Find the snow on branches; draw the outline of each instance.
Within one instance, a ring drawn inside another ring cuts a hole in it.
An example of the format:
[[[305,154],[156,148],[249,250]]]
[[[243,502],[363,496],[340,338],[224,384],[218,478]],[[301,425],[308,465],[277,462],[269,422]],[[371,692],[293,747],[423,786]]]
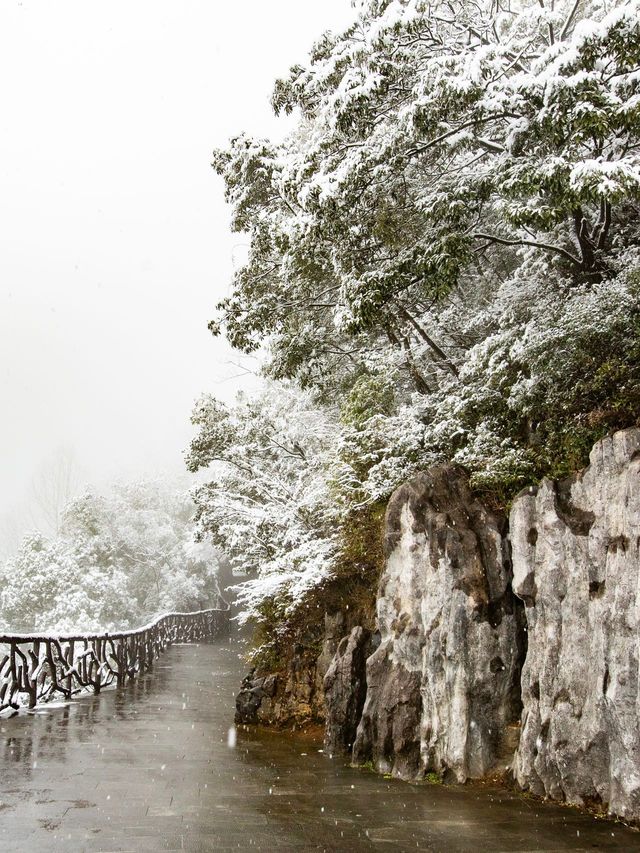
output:
[[[300,600],[306,591],[328,577],[336,548],[335,537],[339,510],[330,485],[337,435],[337,425],[331,415],[313,404],[310,394],[288,385],[269,385],[251,400],[240,396],[235,406],[227,407],[211,397],[204,397],[195,405],[192,420],[198,430],[187,456],[187,464],[191,472],[206,468],[212,478],[194,490],[200,536],[209,535],[215,545],[227,555],[237,572],[249,575],[249,579],[239,585],[239,602],[245,606],[244,618],[257,616],[261,605],[275,597],[286,607]]]
[[[365,4],[355,25],[339,37],[326,37],[316,47],[307,68],[297,67],[275,87],[275,110],[299,113],[299,130],[280,145],[238,137],[227,152],[217,152],[213,165],[225,179],[237,229],[249,232],[252,239],[249,263],[238,272],[233,295],[221,305],[219,322],[236,345],[247,349],[268,334],[288,336],[304,317],[351,332],[372,327],[389,327],[397,334],[403,327],[403,308],[415,312],[423,301],[450,293],[479,262],[490,267],[493,247],[510,247],[507,256],[517,260],[519,248],[529,246],[546,256],[560,274],[582,280],[599,278],[606,271],[623,215],[615,209],[637,194],[640,171],[638,160],[640,29],[639,3],[629,2],[606,14],[594,4],[587,21],[574,4],[557,4],[551,9],[525,3],[504,8],[494,2],[397,2]]]

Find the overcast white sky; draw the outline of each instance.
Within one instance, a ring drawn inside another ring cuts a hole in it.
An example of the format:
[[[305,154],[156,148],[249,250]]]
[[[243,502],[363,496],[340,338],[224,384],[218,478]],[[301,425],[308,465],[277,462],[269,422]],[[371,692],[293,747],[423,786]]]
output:
[[[206,327],[216,303],[227,291],[238,236],[230,234],[221,183],[210,167],[211,151],[242,129],[256,135],[282,135],[282,121],[273,118],[268,104],[273,81],[297,61],[303,61],[312,42],[326,29],[342,29],[354,15],[349,0],[237,0],[231,3],[200,0],[0,0],[0,378],[2,409],[0,421],[0,517],[22,500],[37,469],[63,447],[72,449],[88,480],[99,483],[114,477],[180,470],[191,432],[189,416],[194,399],[206,389],[229,398],[237,387],[228,347],[211,337]]]

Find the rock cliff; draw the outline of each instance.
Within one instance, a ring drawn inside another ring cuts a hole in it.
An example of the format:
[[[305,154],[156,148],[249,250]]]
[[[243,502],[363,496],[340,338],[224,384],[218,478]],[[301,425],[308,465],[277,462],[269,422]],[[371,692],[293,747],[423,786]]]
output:
[[[588,467],[564,482],[545,481],[515,498],[509,520],[490,510],[471,492],[465,471],[452,465],[436,466],[397,489],[389,501],[385,519],[385,562],[377,597],[377,631],[339,613],[325,616],[323,653],[313,659],[294,653],[286,673],[247,679],[237,700],[239,722],[296,722],[325,719],[328,752],[349,754],[355,763],[372,763],[380,771],[411,780],[431,772],[458,782],[508,768],[520,786],[539,795],[577,804],[604,804],[612,814],[640,822],[640,429],[629,429],[596,443]]]
[[[367,693],[366,661],[378,642],[378,638],[372,636],[370,631],[356,625],[349,635],[342,639],[325,675],[323,684],[326,714],[326,726],[325,745],[330,754],[351,753]]]
[[[275,672],[252,672],[244,679],[236,699],[235,723],[240,724],[258,724],[297,727],[324,722],[325,704],[323,689],[323,678],[332,661],[341,640],[347,632],[350,624],[341,611],[325,615],[322,648],[320,655],[312,653],[304,643],[294,643],[286,668]]]
[[[640,637],[640,430],[631,429],[602,440],[593,447],[588,468],[563,483],[544,480],[539,487],[515,500],[510,519],[514,572],[514,590],[526,604],[528,651],[522,675],[522,733],[513,768],[518,783],[534,792],[574,803],[605,802],[611,812],[628,818],[640,819],[640,696],[638,660]]]
[[[520,713],[519,682],[522,654],[521,606],[510,591],[511,572],[505,519],[489,511],[471,494],[466,473],[460,468],[445,464],[419,475],[396,491],[389,502],[385,524],[386,568],[381,579],[377,607],[380,645],[366,664],[367,695],[353,751],[356,763],[371,761],[381,771],[412,780],[432,771],[460,781],[485,775],[503,757],[508,728],[517,722]]]

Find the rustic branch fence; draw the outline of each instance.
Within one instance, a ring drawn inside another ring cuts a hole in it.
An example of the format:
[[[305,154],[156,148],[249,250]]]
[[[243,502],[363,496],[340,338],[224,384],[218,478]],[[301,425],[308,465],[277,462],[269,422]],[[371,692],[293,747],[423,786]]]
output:
[[[28,634],[0,635],[0,713],[27,705],[32,708],[39,702],[45,702],[60,694],[65,700],[90,689],[95,693],[112,684],[120,686],[140,673],[152,668],[154,662],[169,645],[210,639],[223,633],[228,624],[228,609],[218,608],[189,613],[168,613],[140,629],[95,635],[56,636],[45,634]]]

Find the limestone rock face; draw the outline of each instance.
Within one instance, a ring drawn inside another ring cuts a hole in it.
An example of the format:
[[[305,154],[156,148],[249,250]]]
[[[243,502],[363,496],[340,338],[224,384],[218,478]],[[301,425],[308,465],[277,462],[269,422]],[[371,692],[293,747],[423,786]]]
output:
[[[378,770],[411,780],[433,770],[458,781],[483,776],[505,756],[506,733],[520,716],[519,681],[522,658],[522,607],[510,591],[511,572],[505,519],[492,513],[471,494],[466,473],[456,466],[442,465],[417,476],[394,493],[389,503],[385,523],[386,564],[378,593],[377,613],[381,644],[367,662],[367,696],[352,755],[357,763],[372,761]]]
[[[316,713],[319,718],[324,718],[326,710],[326,704],[324,700],[324,678],[330,666],[337,651],[340,642],[348,632],[347,621],[344,611],[337,611],[332,613],[325,613],[324,620],[324,635],[321,652],[317,659],[315,667],[316,688],[315,693],[317,704]]]
[[[324,678],[324,697],[326,713],[325,730],[325,748],[332,754],[350,753],[355,739],[357,727],[361,717],[367,689],[366,672],[366,660],[372,650],[372,641],[371,632],[359,626],[352,629],[351,633],[340,641],[335,655]]]
[[[620,432],[595,444],[588,469],[560,484],[545,479],[539,488],[517,497],[510,514],[515,591],[527,605],[528,651],[522,675],[522,734],[513,770],[519,783],[535,792],[576,803],[592,800],[608,803],[611,812],[629,818],[640,819],[640,694],[638,657],[640,638],[640,429]]]

